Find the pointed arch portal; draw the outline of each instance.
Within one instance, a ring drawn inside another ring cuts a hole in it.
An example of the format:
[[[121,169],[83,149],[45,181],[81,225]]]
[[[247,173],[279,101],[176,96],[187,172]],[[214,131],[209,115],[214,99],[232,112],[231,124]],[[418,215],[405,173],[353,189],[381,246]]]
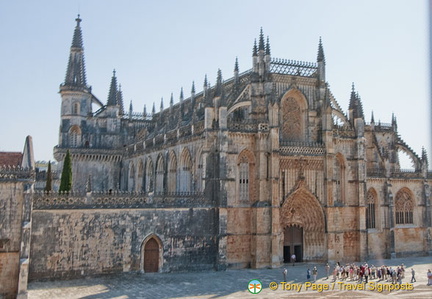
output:
[[[288,251],[290,256],[295,253],[297,260],[322,260],[326,257],[325,236],[325,222],[323,210],[317,198],[304,186],[304,182],[300,181],[297,185],[296,190],[287,197],[283,203],[281,209],[281,226],[284,236],[283,244],[284,262],[288,256]]]
[[[141,270],[145,273],[159,272],[162,266],[163,260],[163,249],[162,242],[160,238],[153,234],[151,234],[144,240],[141,246]]]

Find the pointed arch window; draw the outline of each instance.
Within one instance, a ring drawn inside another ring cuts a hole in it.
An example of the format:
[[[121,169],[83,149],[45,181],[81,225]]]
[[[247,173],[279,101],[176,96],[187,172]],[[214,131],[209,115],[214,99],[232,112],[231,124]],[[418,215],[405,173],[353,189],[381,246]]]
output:
[[[180,173],[180,185],[179,183],[180,192],[191,192],[192,190],[192,162],[190,154],[188,150],[184,150],[182,156],[181,160]]]
[[[72,114],[78,115],[79,113],[80,115],[80,103],[78,102],[74,102],[72,106]]]
[[[153,164],[150,158],[147,162],[146,175],[146,184],[145,188],[146,192],[153,192],[153,185],[154,175]]]
[[[246,156],[242,156],[240,160],[239,167],[239,200],[242,201],[249,201],[249,162]]]
[[[80,126],[72,126],[69,132],[69,143],[70,147],[79,147],[81,143],[81,129],[78,127]]]
[[[133,163],[131,162],[130,166],[129,179],[129,191],[134,191],[135,187],[135,168]]]
[[[395,208],[396,224],[413,224],[413,214],[414,206],[413,199],[411,193],[408,189],[404,188],[403,187],[396,195],[395,204]]]
[[[345,179],[346,181],[345,165],[343,157],[341,154],[337,154],[335,158],[334,169],[333,168],[334,176],[334,199],[335,205],[342,205],[345,201]]]
[[[367,193],[366,204],[367,204],[366,211],[366,226],[369,230],[370,229],[376,228],[376,203],[377,195],[374,189],[370,189]]]
[[[171,153],[169,161],[168,180],[168,192],[172,192],[170,193],[176,192],[177,188],[177,159],[174,153]]]
[[[292,141],[304,141],[305,138],[304,127],[305,116],[299,103],[296,98],[292,97],[288,97],[282,101],[282,119],[281,134],[282,139]]]
[[[162,156],[160,156],[157,162],[156,175],[156,185],[155,189],[156,193],[163,193],[163,187],[164,169],[164,162]]]
[[[203,157],[202,153],[199,157],[196,173],[196,191],[203,191],[204,189],[204,185],[205,181],[203,175],[204,175],[203,166]]]
[[[138,169],[137,176],[138,177],[137,184],[137,189],[138,191],[142,191],[143,187],[142,188],[143,183],[144,167],[143,162],[144,161],[140,160],[138,165]]]

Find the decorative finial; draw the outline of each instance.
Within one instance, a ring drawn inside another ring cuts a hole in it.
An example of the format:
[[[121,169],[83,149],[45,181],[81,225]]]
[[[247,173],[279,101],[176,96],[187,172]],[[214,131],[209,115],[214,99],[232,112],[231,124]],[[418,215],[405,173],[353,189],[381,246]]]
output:
[[[195,85],[193,80],[192,85],[191,92],[194,96],[195,92]]]
[[[77,23],[78,28],[80,26],[80,22],[83,20],[80,18],[80,14],[78,14],[76,19],[75,20]]]
[[[320,36],[319,41],[319,43],[317,59],[318,62],[324,62],[325,65],[325,59],[324,52],[322,44],[322,40]]]
[[[235,64],[234,72],[238,72],[239,71],[238,58],[239,57],[236,57]]]
[[[180,96],[180,101],[183,101],[184,98],[183,87],[181,87]]]
[[[258,52],[257,47],[257,43],[255,38],[254,42],[253,51],[253,56],[257,56],[257,50]]]
[[[269,36],[267,36],[266,47],[266,55],[270,55],[270,47]]]
[[[263,51],[265,50],[264,43],[264,38],[262,26],[260,30],[259,43],[259,50],[263,50]]]

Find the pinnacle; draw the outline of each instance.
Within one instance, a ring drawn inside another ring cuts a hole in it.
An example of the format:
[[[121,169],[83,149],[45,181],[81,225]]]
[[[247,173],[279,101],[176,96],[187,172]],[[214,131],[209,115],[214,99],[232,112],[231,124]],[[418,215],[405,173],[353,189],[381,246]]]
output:
[[[262,49],[264,52],[265,48],[264,43],[264,38],[262,26],[260,30],[259,43],[259,48],[260,52]]]

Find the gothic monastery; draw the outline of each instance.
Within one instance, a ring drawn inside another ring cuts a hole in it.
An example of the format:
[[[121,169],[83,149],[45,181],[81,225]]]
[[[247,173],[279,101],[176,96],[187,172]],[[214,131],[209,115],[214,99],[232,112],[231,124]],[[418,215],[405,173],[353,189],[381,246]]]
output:
[[[431,177],[425,150],[418,156],[398,135],[396,117],[390,125],[365,119],[361,100],[353,85],[347,113],[343,111],[332,94],[326,81],[326,63],[322,44],[320,39],[316,62],[302,62],[271,57],[269,38],[265,39],[262,30],[252,50],[252,68],[241,73],[236,60],[233,78],[224,80],[219,69],[216,84],[211,86],[204,80],[202,91],[198,92],[192,82],[190,98],[185,98],[182,91],[176,104],[171,96],[169,106],[157,112],[154,106],[151,113],[125,110],[121,89],[114,71],[106,102],[94,95],[86,80],[81,20],[77,17],[64,83],[60,85],[61,107],[59,142],[54,151],[60,170],[67,151],[71,153],[73,169],[73,192],[66,194],[33,194],[33,204],[29,275],[31,279],[75,276],[123,271],[162,272],[212,269],[278,267],[295,254],[298,261],[365,261],[370,258],[384,258],[432,254],[431,229]],[[400,168],[398,152],[403,152],[411,158],[415,170],[405,171]]]

